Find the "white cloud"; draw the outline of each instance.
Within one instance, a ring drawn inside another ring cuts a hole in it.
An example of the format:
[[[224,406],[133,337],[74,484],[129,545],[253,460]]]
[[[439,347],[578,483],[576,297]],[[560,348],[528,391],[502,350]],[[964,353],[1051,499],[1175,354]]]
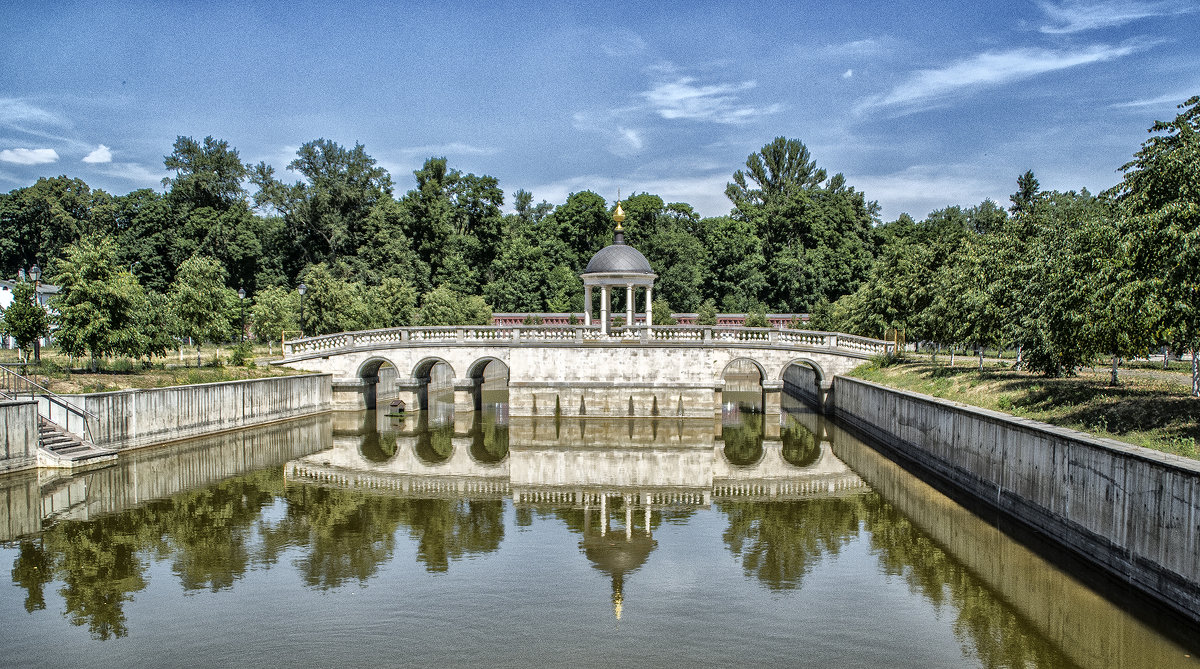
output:
[[[848,69],[841,75],[843,79],[849,79],[853,77],[854,73],[853,69]]]
[[[869,99],[860,106],[858,111],[879,107],[898,106],[917,106],[939,100],[953,94],[990,86],[1000,85],[1057,70],[1115,59],[1133,53],[1136,49],[1132,46],[1093,45],[1080,50],[1070,51],[1055,51],[1043,49],[1024,48],[1001,52],[986,52],[942,68],[919,70],[885,96]]]
[[[1120,0],[1089,1],[1085,0],[1070,0],[1057,4],[1042,1],[1039,5],[1051,23],[1040,28],[1041,32],[1049,34],[1066,34],[1121,25],[1144,18],[1182,14],[1196,11],[1197,7],[1170,0],[1143,2]]]
[[[144,186],[156,187],[160,185],[162,178],[167,174],[163,171],[157,171],[150,169],[139,163],[127,162],[120,163],[109,163],[100,170],[102,174],[119,178]]]
[[[1136,100],[1122,103],[1116,103],[1109,106],[1112,108],[1137,108],[1155,106],[1177,105],[1190,98],[1191,94],[1183,93],[1175,93],[1160,96],[1153,98]]]
[[[671,120],[678,119],[705,121],[728,124],[744,123],[758,117],[778,112],[782,107],[776,104],[764,107],[739,105],[737,93],[754,88],[757,82],[751,80],[735,84],[696,86],[692,77],[682,77],[670,82],[661,83],[651,89],[640,94],[660,117]]]
[[[646,43],[640,36],[628,30],[619,30],[611,33],[607,32],[599,36],[602,41],[601,48],[607,55],[615,57],[639,54],[646,49]]]
[[[28,103],[24,100],[15,98],[0,98],[0,124],[11,126],[30,122],[38,124],[65,127],[70,125],[68,121],[59,115]]]
[[[998,185],[1004,181],[990,174],[982,174],[978,164],[950,164],[946,165],[915,165],[893,173],[877,175],[846,174],[847,181],[871,200],[879,201],[882,209],[881,216],[884,221],[894,220],[902,213],[908,213],[919,220],[932,211],[954,205],[969,207],[990,198],[999,203],[1007,203],[1007,196]]]
[[[818,53],[825,56],[848,57],[862,57],[882,54],[890,50],[891,39],[886,38],[869,38],[837,44],[829,45],[819,49]]]
[[[619,127],[617,130],[617,136],[612,146],[610,146],[610,151],[618,155],[626,156],[633,155],[641,151],[644,147],[645,143],[639,130],[632,128]]]
[[[59,159],[57,152],[53,149],[48,148],[40,149],[17,148],[13,149],[7,149],[0,151],[0,161],[24,165],[35,165],[53,163]]]
[[[529,188],[538,198],[556,204],[564,202],[569,194],[589,190],[600,194],[608,200],[615,198],[618,188],[625,195],[643,192],[653,193],[667,202],[687,202],[703,217],[727,215],[732,206],[723,193],[730,177],[725,172],[677,176],[635,175],[619,178],[595,175],[582,175],[536,186]]]
[[[494,155],[499,152],[497,148],[475,146],[458,141],[445,144],[429,145],[404,148],[399,151],[407,155],[434,156],[467,155]]]
[[[112,160],[112,154],[110,149],[106,146],[102,144],[82,159],[82,162],[95,164],[96,163],[110,163]]]

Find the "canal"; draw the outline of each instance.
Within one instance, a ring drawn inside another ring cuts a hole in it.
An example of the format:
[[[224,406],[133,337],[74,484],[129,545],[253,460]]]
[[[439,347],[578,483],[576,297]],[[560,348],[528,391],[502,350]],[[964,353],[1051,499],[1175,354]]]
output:
[[[128,453],[114,466],[73,476],[21,475],[0,478],[0,666],[333,666],[727,666],[735,664],[858,667],[1194,667],[1200,636],[1186,625],[1156,614],[1120,588],[1085,576],[1070,560],[1010,537],[996,524],[947,498],[837,426],[788,400],[784,421],[767,420],[730,391],[723,415],[713,419],[508,418],[506,403],[484,380],[482,411],[458,416],[438,401],[418,418],[392,416],[386,402],[377,411],[329,414]]]

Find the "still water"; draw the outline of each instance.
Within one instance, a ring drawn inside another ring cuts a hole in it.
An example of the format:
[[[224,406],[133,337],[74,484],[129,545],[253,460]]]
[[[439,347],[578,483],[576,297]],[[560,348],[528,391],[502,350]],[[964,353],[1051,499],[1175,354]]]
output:
[[[129,454],[113,467],[71,477],[21,476],[0,479],[0,611],[0,666],[616,666],[726,666],[737,664],[838,667],[1195,667],[1196,631],[1133,615],[1003,533],[914,478],[831,423],[793,406],[780,426],[731,403],[720,419],[509,419],[503,403],[484,398],[485,410],[466,416],[431,410],[432,420],[389,417],[386,404],[376,412],[331,414]]]

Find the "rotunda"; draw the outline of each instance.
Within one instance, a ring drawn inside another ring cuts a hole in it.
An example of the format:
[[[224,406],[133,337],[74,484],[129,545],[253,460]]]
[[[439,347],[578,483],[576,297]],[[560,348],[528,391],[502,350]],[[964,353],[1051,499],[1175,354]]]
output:
[[[635,324],[635,291],[639,288],[644,288],[645,300],[646,328],[652,327],[652,294],[654,281],[657,277],[644,255],[625,243],[622,222],[626,219],[619,201],[613,217],[616,224],[613,243],[603,248],[594,255],[580,276],[584,283],[585,325],[591,325],[592,309],[592,290],[594,286],[600,287],[601,297],[599,326],[605,335],[611,334],[611,305],[612,291],[623,286],[626,291],[626,308],[625,323],[628,328]]]

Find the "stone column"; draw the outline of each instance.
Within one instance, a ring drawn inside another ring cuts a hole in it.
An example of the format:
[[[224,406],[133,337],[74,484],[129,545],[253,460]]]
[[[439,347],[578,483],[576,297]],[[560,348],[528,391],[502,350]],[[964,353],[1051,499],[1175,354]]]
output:
[[[584,307],[585,311],[584,326],[591,326],[592,293],[590,285],[585,285],[585,303]]]
[[[604,284],[601,288],[601,309],[600,307],[601,330],[604,335],[608,335],[610,331],[609,318],[610,296],[610,287]]]
[[[626,289],[626,327],[633,327],[635,323],[634,322],[634,286],[631,284],[627,284]]]
[[[646,325],[648,329],[653,326],[652,309],[652,285],[646,285],[645,301],[646,307],[645,311],[647,315],[646,320]]]

